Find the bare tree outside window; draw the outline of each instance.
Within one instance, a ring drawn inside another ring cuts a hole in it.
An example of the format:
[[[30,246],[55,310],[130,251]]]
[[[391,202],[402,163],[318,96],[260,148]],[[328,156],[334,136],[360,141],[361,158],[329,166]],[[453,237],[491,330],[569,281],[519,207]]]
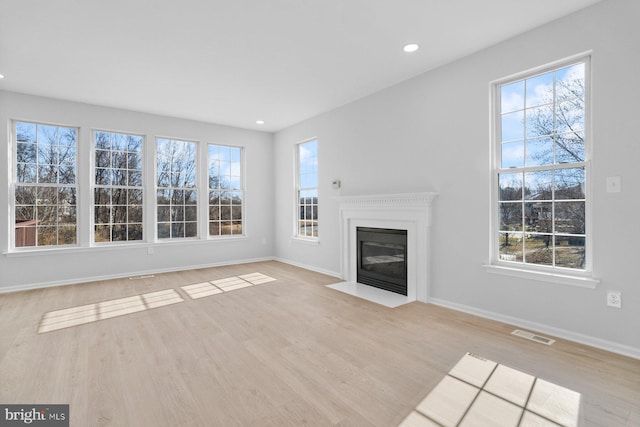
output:
[[[73,128],[25,122],[15,122],[15,140],[16,154],[15,185],[14,189],[15,199],[15,247],[30,247],[72,245],[77,243],[76,217],[76,149],[77,129]]]
[[[143,206],[142,157],[143,140],[141,136],[99,131],[94,133],[95,157],[94,224],[94,239],[95,243],[114,242],[139,241],[143,239]]]
[[[159,239],[167,239],[197,237],[198,233],[197,226],[197,174],[196,163],[197,143],[186,141],[158,138],[157,143],[157,234]]]
[[[585,84],[586,62],[580,62],[500,86],[500,119],[498,185],[498,244],[499,260],[584,270],[586,261],[586,222],[585,101]]]
[[[208,170],[209,184],[209,236],[243,235],[243,206],[244,194],[242,180],[242,148],[236,147],[208,144],[208,156],[209,166]]]

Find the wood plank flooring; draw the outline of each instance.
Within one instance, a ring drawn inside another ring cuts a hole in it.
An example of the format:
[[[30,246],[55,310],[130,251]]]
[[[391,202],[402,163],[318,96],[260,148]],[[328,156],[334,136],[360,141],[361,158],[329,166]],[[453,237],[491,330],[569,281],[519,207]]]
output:
[[[0,403],[70,403],[71,426],[397,426],[467,351],[539,377],[581,393],[584,426],[640,426],[640,361],[558,339],[554,345],[546,346],[509,335],[515,327],[428,304],[412,303],[392,310],[324,287],[338,279],[277,262],[263,262],[163,274],[137,280],[121,279],[6,294],[0,294]],[[173,288],[184,298],[184,302],[54,331],[38,334],[38,325],[45,312],[148,293]],[[256,272],[275,278],[272,282],[193,300],[179,287]]]

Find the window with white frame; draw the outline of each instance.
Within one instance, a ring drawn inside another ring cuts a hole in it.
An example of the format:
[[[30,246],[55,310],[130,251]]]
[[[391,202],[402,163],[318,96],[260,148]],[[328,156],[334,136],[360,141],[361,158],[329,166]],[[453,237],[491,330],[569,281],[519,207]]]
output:
[[[198,233],[197,212],[198,208],[197,171],[197,142],[161,138],[157,138],[157,235],[158,239],[171,239],[197,237]]]
[[[143,192],[142,169],[143,137],[139,136],[112,132],[96,131],[94,135],[95,158],[94,171],[95,182],[94,193],[94,243],[112,242],[139,241],[143,239]]]
[[[495,105],[496,128],[494,180],[494,258],[497,263],[572,271],[590,270],[590,259],[588,226],[589,212],[588,190],[589,154],[588,114],[589,108],[589,57],[496,84]]]
[[[16,248],[72,245],[77,244],[77,230],[76,197],[77,193],[76,170],[77,128],[18,121],[14,123],[15,148],[14,191],[14,244]]]
[[[296,145],[296,203],[297,207],[296,228],[297,237],[310,238],[318,238],[318,143],[317,139],[313,139]]]
[[[208,153],[209,168],[208,172],[209,192],[209,236],[220,236],[243,235],[243,205],[244,195],[242,179],[242,148],[222,145],[208,144]]]

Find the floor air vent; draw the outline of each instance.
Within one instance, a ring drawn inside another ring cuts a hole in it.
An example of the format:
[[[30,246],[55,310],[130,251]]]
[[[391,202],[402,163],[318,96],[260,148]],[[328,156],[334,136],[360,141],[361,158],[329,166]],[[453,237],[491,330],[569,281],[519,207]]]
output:
[[[555,340],[545,337],[541,336],[525,331],[518,330],[514,330],[511,334],[544,344],[549,345],[554,344]]]

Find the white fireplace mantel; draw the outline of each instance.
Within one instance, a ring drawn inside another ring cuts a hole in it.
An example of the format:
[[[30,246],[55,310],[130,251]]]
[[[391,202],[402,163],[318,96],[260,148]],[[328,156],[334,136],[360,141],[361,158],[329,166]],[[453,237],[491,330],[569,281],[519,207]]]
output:
[[[366,295],[386,293],[396,302],[388,306],[394,306],[413,301],[427,302],[429,291],[429,239],[431,223],[431,203],[438,194],[434,192],[421,192],[419,193],[402,193],[375,195],[345,196],[336,198],[339,206],[341,250],[341,273],[344,283],[331,286],[336,289],[369,299]],[[356,231],[357,227],[365,227],[399,229],[407,230],[407,297],[357,283],[357,246]]]

